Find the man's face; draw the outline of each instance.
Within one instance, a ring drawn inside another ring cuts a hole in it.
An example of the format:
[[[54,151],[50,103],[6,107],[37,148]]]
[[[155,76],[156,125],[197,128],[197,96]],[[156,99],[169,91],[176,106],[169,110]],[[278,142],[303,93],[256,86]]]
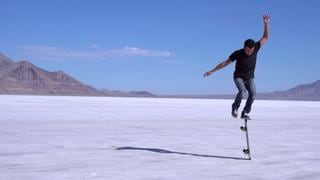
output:
[[[247,55],[249,56],[253,53],[255,48],[253,46],[252,48],[245,46],[244,50]]]

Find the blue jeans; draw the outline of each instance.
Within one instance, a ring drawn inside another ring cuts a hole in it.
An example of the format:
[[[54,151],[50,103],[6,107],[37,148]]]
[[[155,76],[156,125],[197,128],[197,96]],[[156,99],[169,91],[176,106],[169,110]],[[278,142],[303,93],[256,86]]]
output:
[[[248,91],[248,95],[249,94],[247,99],[246,104],[243,110],[247,113],[248,113],[251,111],[251,107],[254,101],[256,94],[256,89],[254,79],[244,80],[240,78],[234,78],[234,80],[235,84],[239,91],[238,92],[235,99],[233,104],[232,105],[233,108],[237,109],[240,107],[241,101],[246,93],[246,91]]]

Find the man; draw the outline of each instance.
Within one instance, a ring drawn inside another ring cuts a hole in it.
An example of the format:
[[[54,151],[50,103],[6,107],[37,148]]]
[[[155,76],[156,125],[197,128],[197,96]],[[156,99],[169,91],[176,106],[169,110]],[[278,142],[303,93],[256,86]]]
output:
[[[224,61],[219,64],[213,69],[205,73],[204,76],[205,77],[210,75],[216,71],[225,67],[235,61],[236,61],[236,65],[234,73],[234,80],[235,84],[239,91],[236,96],[233,104],[232,105],[232,110],[231,114],[235,119],[238,115],[238,108],[240,107],[241,101],[243,97],[247,90],[249,94],[247,99],[246,104],[241,114],[241,118],[250,120],[250,116],[248,115],[251,111],[251,107],[255,98],[256,90],[254,80],[254,74],[256,63],[257,54],[259,50],[267,41],[269,37],[269,27],[270,15],[263,15],[264,27],[264,33],[262,38],[257,42],[251,39],[247,39],[244,43],[244,48],[235,51],[230,55],[228,59]]]

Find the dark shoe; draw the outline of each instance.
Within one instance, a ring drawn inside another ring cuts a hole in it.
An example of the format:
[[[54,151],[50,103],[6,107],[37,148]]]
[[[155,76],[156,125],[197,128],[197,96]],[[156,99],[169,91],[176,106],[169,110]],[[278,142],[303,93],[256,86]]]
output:
[[[232,112],[231,113],[234,118],[237,118],[238,116],[238,109],[234,108],[232,108]]]
[[[244,111],[242,111],[241,115],[241,119],[251,120],[250,116]]]

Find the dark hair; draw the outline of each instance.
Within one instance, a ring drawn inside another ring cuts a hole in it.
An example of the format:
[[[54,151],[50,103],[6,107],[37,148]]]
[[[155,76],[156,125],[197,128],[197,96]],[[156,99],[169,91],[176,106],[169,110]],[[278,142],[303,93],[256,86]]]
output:
[[[248,47],[251,48],[255,47],[255,41],[251,39],[247,39],[244,43],[244,47]]]

